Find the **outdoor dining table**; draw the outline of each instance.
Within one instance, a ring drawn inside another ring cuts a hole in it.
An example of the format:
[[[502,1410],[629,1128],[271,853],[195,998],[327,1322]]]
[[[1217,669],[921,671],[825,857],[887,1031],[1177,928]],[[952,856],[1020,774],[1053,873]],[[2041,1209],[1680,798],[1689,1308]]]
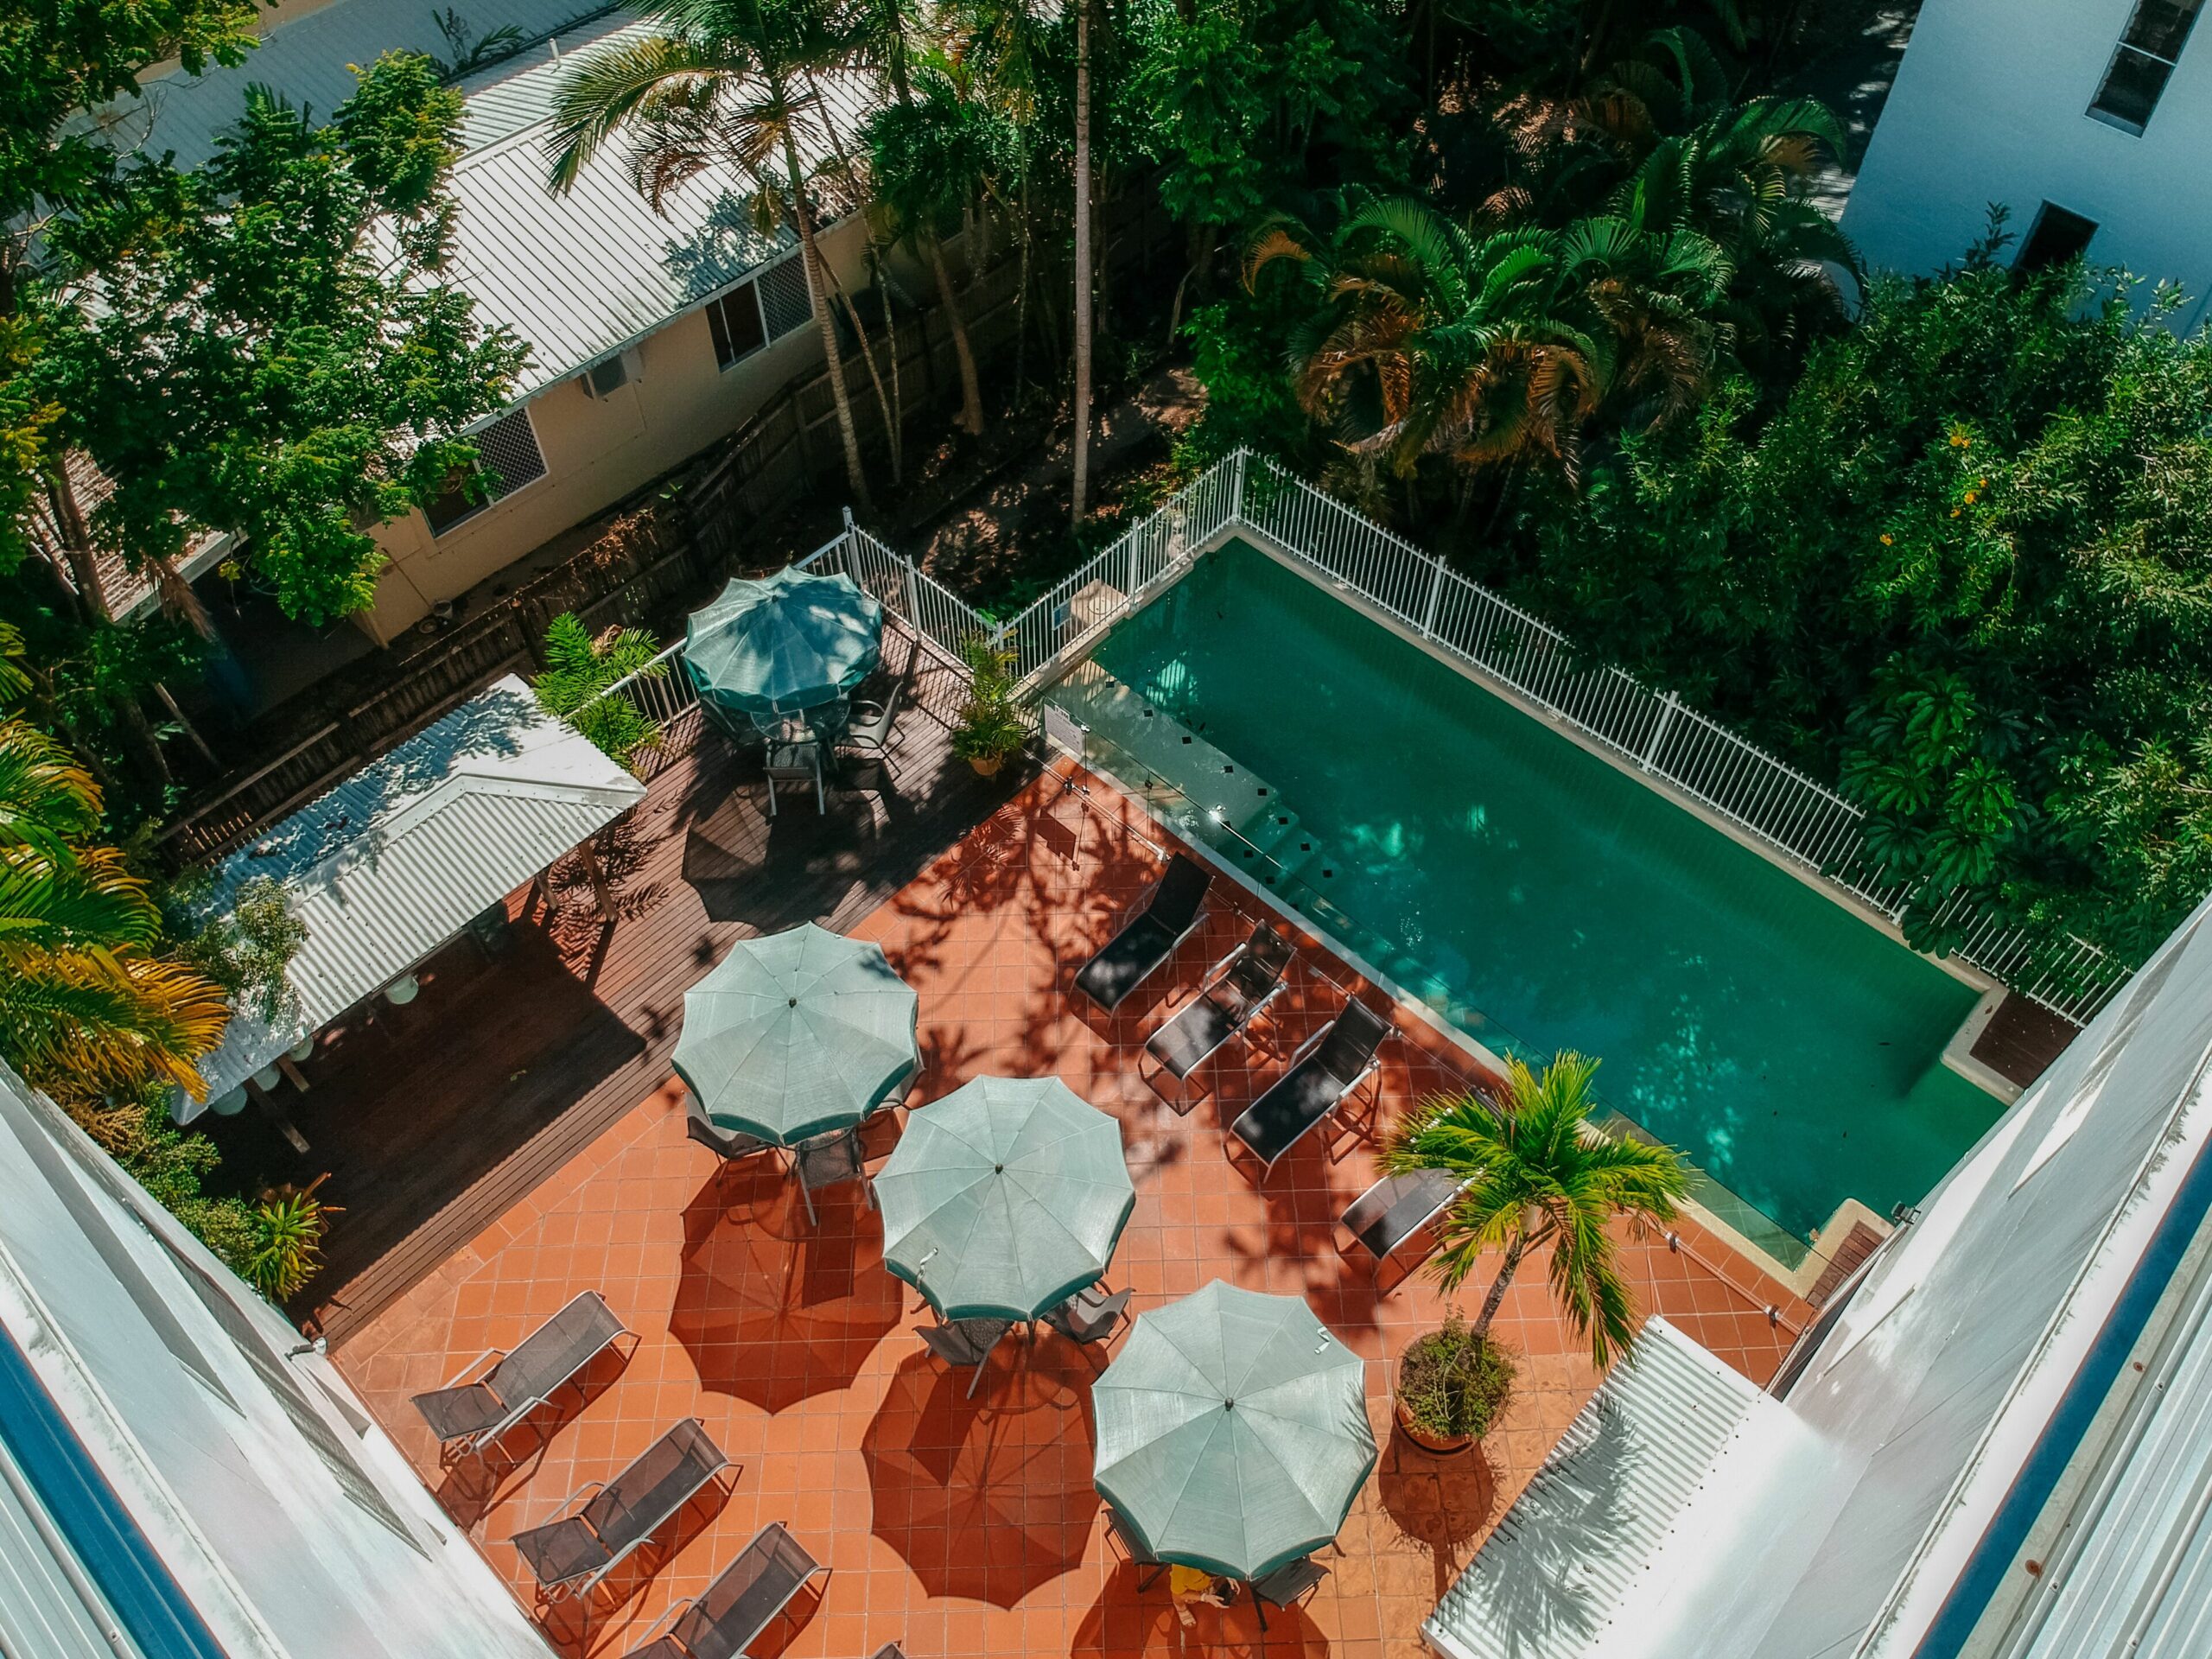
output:
[[[880,661],[883,608],[846,575],[820,575],[791,566],[763,579],[734,578],[716,599],[688,618],[683,665],[709,715],[733,733],[767,731],[791,716],[826,719],[834,733],[851,692]]]

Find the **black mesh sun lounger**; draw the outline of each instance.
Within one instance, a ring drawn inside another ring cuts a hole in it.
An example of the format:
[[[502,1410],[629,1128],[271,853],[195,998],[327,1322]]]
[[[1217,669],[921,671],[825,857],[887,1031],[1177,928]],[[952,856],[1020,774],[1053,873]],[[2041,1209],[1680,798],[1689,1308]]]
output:
[[[1370,1272],[1379,1274],[1385,1262],[1451,1206],[1461,1192],[1461,1178],[1444,1170],[1428,1169],[1382,1178],[1354,1200],[1339,1220],[1351,1242],[1371,1258]]]
[[[1198,924],[1204,898],[1211,880],[1211,872],[1186,855],[1177,853],[1141,908],[1125,922],[1114,938],[1086,963],[1075,977],[1075,986],[1108,1014],[1113,1012],[1147,977],[1164,963]]]
[[[493,1442],[575,1379],[611,1343],[628,1333],[596,1291],[581,1294],[511,1351],[490,1350],[457,1374],[464,1377],[490,1359],[497,1362],[481,1377],[414,1396],[412,1402],[448,1451],[474,1453]]]
[[[1304,1136],[1328,1117],[1377,1065],[1376,1051],[1392,1029],[1389,1020],[1356,1000],[1298,1051],[1289,1069],[1232,1124],[1232,1134],[1271,1167]]]
[[[513,1535],[511,1540],[550,1599],[588,1592],[697,1496],[728,1464],[728,1459],[709,1437],[698,1419],[680,1421],[610,1481],[600,1485],[578,1512],[551,1523]],[[571,1503],[594,1487],[588,1486],[570,1497]]]
[[[770,1522],[699,1596],[670,1609],[675,1618],[665,1634],[626,1655],[626,1659],[740,1659],[747,1645],[769,1627],[815,1574],[828,1573],[780,1522]]]
[[[1251,937],[1210,970],[1196,998],[1174,1014],[1147,1042],[1144,1052],[1180,1085],[1218,1049],[1240,1033],[1285,989],[1285,976],[1294,955],[1294,947],[1265,921],[1255,925]]]

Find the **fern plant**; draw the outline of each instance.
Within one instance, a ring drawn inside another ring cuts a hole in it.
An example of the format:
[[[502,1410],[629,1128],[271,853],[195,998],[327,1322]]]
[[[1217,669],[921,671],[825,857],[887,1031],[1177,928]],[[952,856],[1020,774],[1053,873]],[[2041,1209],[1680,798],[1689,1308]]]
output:
[[[618,683],[636,674],[659,679],[667,672],[651,635],[635,628],[610,628],[597,636],[590,635],[573,613],[563,613],[549,626],[544,645],[545,670],[533,680],[533,690],[541,706],[571,726],[618,764],[630,770],[658,743],[661,729],[627,698],[602,695]]]
[[[321,1243],[330,1216],[339,1212],[336,1207],[324,1205],[315,1194],[326,1175],[303,1188],[285,1185],[265,1193],[252,1211],[249,1229],[251,1242],[242,1274],[255,1288],[273,1302],[282,1303],[307,1285],[321,1268]]]

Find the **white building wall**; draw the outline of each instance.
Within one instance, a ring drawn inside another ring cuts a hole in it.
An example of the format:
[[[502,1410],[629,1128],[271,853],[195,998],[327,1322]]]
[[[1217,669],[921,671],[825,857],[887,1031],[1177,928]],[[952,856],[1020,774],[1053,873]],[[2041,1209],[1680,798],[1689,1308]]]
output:
[[[1913,1221],[1877,1255],[1837,1314],[1808,1337],[1802,1371],[1715,1469],[1707,1484],[1720,1496],[1699,1512],[1639,1603],[1626,1605],[1584,1652],[1608,1659],[1948,1659],[1959,1647],[1923,1643],[2042,1440],[2080,1432],[2051,1427],[2065,1391],[2082,1376],[2132,1375],[2123,1360],[2157,1335],[2127,1336],[2133,1288],[2164,1294],[2175,1263],[2151,1249],[2162,1224],[2195,1237],[2212,1184],[2212,1105],[2205,1078],[2212,1038],[2212,905],[2211,900],[1944,1180]],[[2024,1563],[1996,1560],[1999,1588]],[[2099,1344],[2109,1329],[2131,1346]]]
[[[2012,231],[2024,238],[2045,200],[2098,223],[2088,257],[2151,279],[2179,280],[2192,297],[2182,321],[2196,321],[2212,282],[2212,22],[2199,21],[2144,132],[2138,137],[2088,114],[2136,0],[1925,0],[1841,219],[1871,267],[1923,275],[1955,263],[1983,231],[1989,203],[2009,205]]]
[[[0,1065],[0,1320],[188,1599],[230,1654],[300,1659],[547,1659],[550,1649],[473,1545],[448,1520],[342,1380],[289,1327],[114,1168],[58,1111]],[[271,1379],[289,1376],[321,1431],[311,1440],[285,1408]],[[345,1460],[337,1470],[315,1440]]]

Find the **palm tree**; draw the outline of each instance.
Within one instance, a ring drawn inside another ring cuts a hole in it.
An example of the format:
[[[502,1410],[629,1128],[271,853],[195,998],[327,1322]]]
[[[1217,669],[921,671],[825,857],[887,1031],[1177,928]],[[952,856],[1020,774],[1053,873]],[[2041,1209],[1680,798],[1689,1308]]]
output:
[[[1090,106],[1090,0],[1074,0],[1076,23],[1074,130],[1074,361],[1071,510],[1071,524],[1079,531],[1087,507],[1088,461],[1093,366],[1092,270],[1093,192]]]
[[[1473,1330],[1486,1334],[1525,1255],[1549,1245],[1548,1278],[1560,1306],[1577,1331],[1591,1340],[1593,1360],[1601,1370],[1631,1346],[1639,1325],[1628,1289],[1620,1274],[1611,1224],[1624,1216],[1637,1228],[1672,1222],[1690,1184],[1690,1168],[1680,1153],[1670,1147],[1598,1135],[1587,1122],[1597,1103],[1591,1084],[1598,1062],[1567,1051],[1537,1073],[1518,1058],[1508,1062],[1505,1085],[1494,1100],[1475,1091],[1425,1102],[1395,1132],[1383,1152],[1383,1166],[1393,1174],[1440,1169],[1463,1179],[1465,1191],[1439,1226],[1442,1245],[1433,1269],[1446,1291],[1457,1291],[1486,1251],[1503,1252]]]
[[[594,53],[579,62],[556,92],[550,149],[551,189],[565,194],[598,150],[619,134],[628,134],[632,181],[658,213],[668,194],[717,165],[728,165],[756,186],[755,211],[766,225],[786,218],[796,231],[829,376],[850,489],[863,510],[871,505],[830,301],[832,279],[817,245],[816,212],[808,189],[816,146],[826,137],[814,74],[836,67],[849,54],[849,42],[813,10],[766,0],[652,0],[641,9],[660,32]]]
[[[143,884],[127,872],[120,852],[92,842],[100,823],[101,791],[66,749],[22,719],[0,720],[0,1050],[28,1080],[66,1102],[83,1103],[111,1091],[132,1091],[155,1083],[173,1083],[198,1097],[205,1089],[194,1063],[219,1041],[229,1014],[220,988],[193,969],[157,957],[161,916]]]
[[[1732,344],[1733,330],[1718,317],[1733,267],[1719,246],[1692,230],[1663,227],[1655,230],[1611,214],[1578,219],[1559,235],[1560,266],[1595,324],[1611,336],[1611,402],[1634,402],[1635,409],[1613,411],[1621,424],[1655,425],[1688,410],[1710,388],[1719,358]]]
[[[1316,310],[1291,341],[1297,396],[1311,416],[1336,428],[1353,453],[1386,456],[1400,476],[1410,476],[1421,455],[1440,453],[1471,467],[1546,455],[1573,469],[1580,428],[1605,395],[1611,363],[1603,342],[1577,325],[1554,233],[1535,227],[1478,234],[1413,198],[1358,199],[1332,235],[1324,238],[1284,214],[1263,222],[1247,245],[1245,278],[1249,285],[1277,260],[1294,261],[1316,294]]]

